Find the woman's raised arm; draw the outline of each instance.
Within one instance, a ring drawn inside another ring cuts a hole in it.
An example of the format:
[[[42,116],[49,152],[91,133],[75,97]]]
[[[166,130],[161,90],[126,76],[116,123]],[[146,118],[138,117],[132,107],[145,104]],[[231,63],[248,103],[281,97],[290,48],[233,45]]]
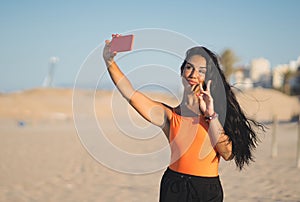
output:
[[[132,85],[128,79],[120,69],[114,60],[114,56],[116,55],[116,52],[113,53],[109,51],[110,45],[110,40],[105,41],[106,44],[103,51],[103,57],[106,63],[107,68],[110,76],[115,85],[118,89],[122,95],[138,113],[148,121],[158,126],[164,128],[166,121],[170,119],[172,113],[171,109],[170,109],[161,103],[153,100],[148,97],[140,92],[134,89]]]

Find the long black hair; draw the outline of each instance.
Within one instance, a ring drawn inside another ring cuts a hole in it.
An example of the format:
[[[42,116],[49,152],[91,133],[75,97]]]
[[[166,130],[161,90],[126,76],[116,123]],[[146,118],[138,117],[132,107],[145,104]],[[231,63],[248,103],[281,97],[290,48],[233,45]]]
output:
[[[217,55],[205,47],[198,46],[190,49],[186,52],[186,57],[181,67],[181,76],[185,66],[190,57],[194,55],[199,55],[205,58],[207,64],[207,68],[204,85],[203,84],[204,91],[206,88],[206,84],[208,80],[212,80],[211,87],[211,94],[214,99],[214,106],[215,110],[219,115],[220,122],[222,123],[225,133],[229,138],[232,143],[232,153],[234,157],[236,165],[239,169],[243,168],[245,164],[249,165],[250,161],[254,161],[253,151],[257,146],[259,140],[256,129],[262,129],[264,132],[264,125],[254,120],[247,117],[241,108],[232,89],[230,85],[227,81],[221,68],[219,62]]]

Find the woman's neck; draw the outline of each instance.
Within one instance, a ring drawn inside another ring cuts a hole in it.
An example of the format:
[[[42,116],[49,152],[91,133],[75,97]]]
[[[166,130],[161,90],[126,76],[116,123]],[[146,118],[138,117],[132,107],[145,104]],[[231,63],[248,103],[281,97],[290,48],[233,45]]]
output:
[[[180,107],[180,114],[184,115],[185,116],[192,116],[199,115],[201,113],[199,107],[199,100],[194,94],[194,92],[190,91],[191,92],[185,91],[184,90],[183,98],[181,103],[179,107]]]
[[[189,91],[185,90],[183,95],[182,104],[184,104],[191,107],[196,105],[199,106],[199,100],[197,96],[195,95],[193,91]]]

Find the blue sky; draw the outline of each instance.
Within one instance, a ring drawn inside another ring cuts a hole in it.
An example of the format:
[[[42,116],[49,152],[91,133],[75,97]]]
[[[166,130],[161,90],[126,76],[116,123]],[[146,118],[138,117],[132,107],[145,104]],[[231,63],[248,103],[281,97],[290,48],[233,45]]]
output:
[[[181,33],[218,53],[227,48],[231,48],[239,58],[241,64],[248,64],[252,58],[264,57],[269,60],[272,67],[278,64],[284,64],[296,59],[300,54],[300,1],[295,0],[245,1],[236,0],[220,1],[163,1],[156,0],[148,1],[59,1],[55,0],[49,1],[40,1],[36,0],[18,1],[0,1],[0,23],[1,27],[0,38],[0,92],[12,91],[33,88],[41,86],[48,70],[50,56],[58,56],[60,60],[56,67],[54,84],[58,86],[72,86],[80,67],[89,53],[106,39],[110,38],[112,33],[122,33],[131,30],[146,28],[161,28]]]

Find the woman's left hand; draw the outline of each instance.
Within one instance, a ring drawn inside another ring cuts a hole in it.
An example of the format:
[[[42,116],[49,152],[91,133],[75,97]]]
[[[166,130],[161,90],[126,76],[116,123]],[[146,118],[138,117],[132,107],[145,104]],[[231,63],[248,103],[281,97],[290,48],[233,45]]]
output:
[[[199,85],[200,89],[197,94],[197,95],[199,99],[199,105],[200,109],[204,114],[206,116],[211,116],[215,113],[214,110],[213,97],[212,97],[210,92],[211,80],[209,80],[207,84],[207,86],[206,90],[204,90],[202,84]]]

